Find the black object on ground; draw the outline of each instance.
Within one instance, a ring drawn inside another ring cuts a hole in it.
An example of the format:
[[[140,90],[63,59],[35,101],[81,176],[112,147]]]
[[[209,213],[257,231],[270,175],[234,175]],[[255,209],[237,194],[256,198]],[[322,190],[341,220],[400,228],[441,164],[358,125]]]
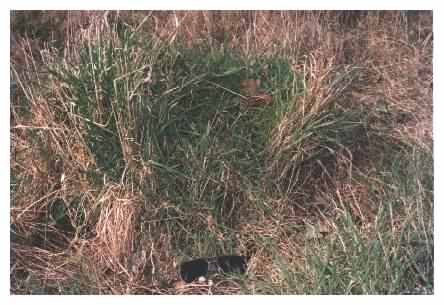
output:
[[[206,258],[201,258],[186,262],[182,263],[180,266],[180,275],[183,280],[188,283],[193,281],[197,279],[202,276],[206,276],[210,274],[219,273],[235,273],[233,272],[244,274],[247,268],[247,258],[243,256],[236,256],[232,255],[230,256],[222,256]]]

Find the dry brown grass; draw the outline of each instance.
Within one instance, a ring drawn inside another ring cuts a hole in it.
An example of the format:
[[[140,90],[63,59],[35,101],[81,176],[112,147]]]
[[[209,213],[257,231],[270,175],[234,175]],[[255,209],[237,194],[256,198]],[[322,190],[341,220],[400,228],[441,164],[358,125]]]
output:
[[[56,109],[63,106],[52,103],[48,96],[64,97],[58,84],[46,89],[47,96],[39,95],[43,78],[49,77],[40,73],[40,66],[53,59],[44,52],[57,52],[48,47],[49,40],[54,40],[64,45],[69,58],[75,58],[76,43],[109,22],[124,22],[135,28],[145,16],[147,20],[139,30],[153,33],[161,40],[169,42],[179,41],[190,47],[199,43],[218,49],[224,42],[247,57],[251,54],[279,54],[288,58],[295,72],[305,77],[306,94],[292,106],[299,109],[285,116],[273,131],[268,153],[270,173],[279,180],[286,181],[286,188],[291,190],[294,177],[304,175],[302,167],[294,168],[291,162],[303,162],[320,143],[311,140],[297,148],[289,144],[292,132],[303,127],[308,116],[343,107],[371,113],[374,130],[380,130],[396,143],[411,143],[432,149],[432,50],[433,38],[431,13],[368,12],[364,13],[284,11],[231,12],[181,11],[177,12],[70,12],[32,13],[27,17],[33,26],[45,29],[45,33],[25,36],[25,29],[20,28],[20,18],[12,27],[11,62],[13,76],[30,103],[30,116],[20,114],[20,100],[11,100],[11,115],[11,172],[18,182],[12,199],[11,223],[17,237],[11,241],[11,293],[36,293],[31,289],[21,286],[22,276],[39,287],[80,278],[90,287],[79,287],[80,292],[121,294],[142,293],[213,294],[236,294],[242,290],[238,281],[221,281],[212,286],[205,284],[175,290],[171,284],[159,281],[158,273],[171,280],[175,277],[174,245],[171,239],[171,229],[155,220],[162,218],[162,214],[177,208],[166,201],[147,203],[135,185],[135,181],[155,179],[147,165],[128,166],[130,172],[119,184],[108,182],[102,176],[104,186],[100,188],[87,178],[88,172],[94,169],[95,160],[82,139],[79,119],[59,117]],[[272,193],[264,201],[272,212],[266,215],[260,210],[241,209],[246,218],[252,221],[239,226],[240,249],[246,251],[248,240],[258,240],[250,262],[250,270],[259,278],[268,278],[275,286],[284,285],[284,277],[276,266],[271,249],[276,249],[291,267],[302,272],[306,256],[301,247],[305,242],[305,231],[287,231],[287,223],[297,227],[322,222],[327,232],[336,230],[332,221],[340,209],[348,209],[353,217],[364,227],[374,220],[378,207],[368,205],[369,187],[351,176],[357,172],[377,180],[373,167],[381,152],[371,144],[354,152],[344,149],[329,167],[335,165],[334,175],[321,163],[318,168],[319,174],[304,182],[307,188],[313,187],[319,191],[310,198],[315,204],[308,206],[295,204],[295,196],[276,198]],[[81,209],[84,219],[82,225],[64,235],[55,225],[45,225],[50,203],[58,199],[68,202],[80,196],[79,207],[67,207],[72,225]],[[226,189],[241,194],[234,169],[225,174]],[[335,87],[332,83],[338,73],[351,74],[351,65],[359,67],[359,73]],[[135,158],[129,143],[123,157],[128,165]],[[148,219],[144,234],[138,231],[141,215]],[[209,231],[218,229],[202,220]],[[152,191],[158,187],[157,182],[149,181]],[[382,112],[394,114],[387,122]],[[326,197],[338,206],[325,205]],[[34,133],[39,133],[40,143],[35,143]],[[267,247],[271,239],[277,248]],[[122,130],[121,139],[129,136]]]

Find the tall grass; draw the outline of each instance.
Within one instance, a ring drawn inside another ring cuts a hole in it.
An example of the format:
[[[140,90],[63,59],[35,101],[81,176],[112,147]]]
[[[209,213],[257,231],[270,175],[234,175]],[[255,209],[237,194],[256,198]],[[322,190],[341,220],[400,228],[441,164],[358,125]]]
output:
[[[378,101],[370,87],[380,81],[381,59],[370,52],[363,58],[359,47],[337,28],[340,45],[324,34],[341,15],[305,12],[294,16],[290,13],[207,13],[91,13],[88,24],[69,24],[62,46],[34,46],[32,37],[17,40],[19,54],[12,54],[11,76],[17,86],[11,102],[11,293],[41,293],[170,294],[175,293],[366,294],[433,293],[433,159],[427,134],[413,136],[406,130],[416,117],[427,118],[428,101],[420,114],[410,102],[404,107],[396,102],[403,93],[395,85]],[[190,258],[238,253],[250,256],[249,269],[245,276],[217,275],[214,285],[202,284],[175,288],[177,264]],[[399,18],[364,13],[355,32],[377,35],[376,28],[388,29],[382,19]],[[268,24],[273,34],[288,35],[298,22],[300,37],[287,37],[277,42],[270,34],[263,42],[256,39]],[[246,95],[265,94],[272,96],[272,103],[253,106],[245,103]],[[377,37],[370,43],[380,43],[390,51],[397,49]],[[417,41],[428,47],[429,36],[419,33]],[[308,36],[324,42],[315,51]],[[341,55],[348,47],[353,55]],[[409,100],[418,102],[412,92]],[[255,82],[253,89],[244,84]]]

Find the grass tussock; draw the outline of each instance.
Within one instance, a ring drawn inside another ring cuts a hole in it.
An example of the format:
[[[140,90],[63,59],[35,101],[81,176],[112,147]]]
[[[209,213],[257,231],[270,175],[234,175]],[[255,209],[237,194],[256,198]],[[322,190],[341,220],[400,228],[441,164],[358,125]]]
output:
[[[113,12],[16,12],[11,14],[11,294],[433,294],[433,220],[432,57],[432,12],[251,11]],[[250,257],[246,275],[216,275],[211,282],[178,285],[177,265],[188,259],[238,253]]]

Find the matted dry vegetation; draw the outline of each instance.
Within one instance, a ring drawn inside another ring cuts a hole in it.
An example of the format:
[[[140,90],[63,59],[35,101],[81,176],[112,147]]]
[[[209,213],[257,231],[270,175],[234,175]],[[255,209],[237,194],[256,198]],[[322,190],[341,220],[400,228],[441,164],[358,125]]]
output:
[[[11,16],[11,269],[11,293],[100,294],[385,293],[433,293],[432,44],[432,12],[280,11],[78,12],[14,12]],[[220,255],[229,252],[251,254],[247,275],[242,278],[217,276],[211,284],[173,285],[177,278],[176,265],[187,257]],[[262,78],[261,88],[273,97],[273,105],[253,108],[236,104],[243,89],[240,83],[247,78]],[[223,68],[212,68],[221,52]],[[212,72],[223,80],[208,89],[216,81],[207,75]],[[186,73],[173,76],[184,64]],[[209,72],[192,73],[206,65]]]

